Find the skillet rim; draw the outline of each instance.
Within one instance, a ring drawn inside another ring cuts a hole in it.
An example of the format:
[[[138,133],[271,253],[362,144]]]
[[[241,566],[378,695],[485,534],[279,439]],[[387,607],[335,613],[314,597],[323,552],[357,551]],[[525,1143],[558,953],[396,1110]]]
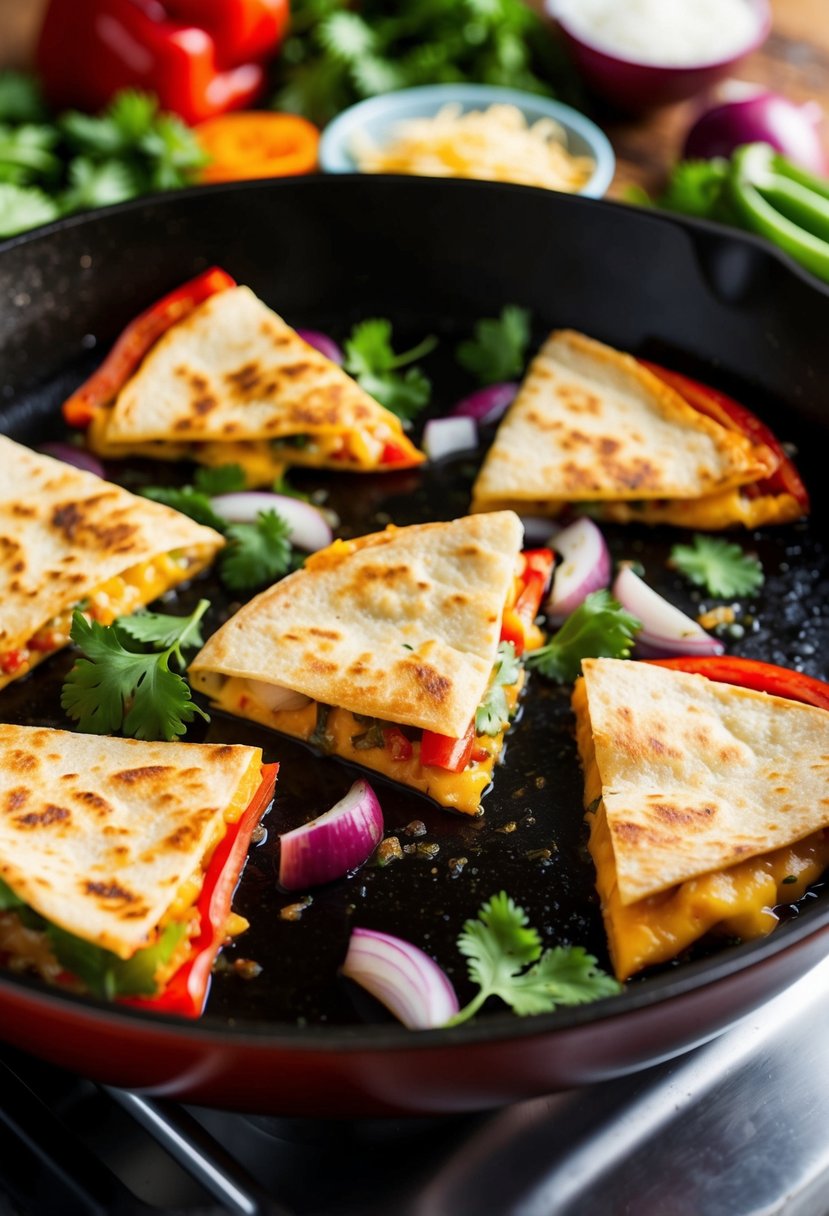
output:
[[[90,1022],[136,1022],[163,1035],[212,1041],[232,1040],[240,1046],[294,1047],[329,1054],[498,1043],[598,1025],[697,992],[756,967],[829,930],[829,895],[824,905],[767,936],[689,963],[624,989],[619,995],[594,1003],[521,1018],[510,1012],[497,1012],[461,1026],[413,1032],[396,1023],[328,1027],[254,1021],[232,1026],[208,1014],[197,1020],[99,1002],[92,998],[45,988],[37,980],[0,972],[0,991],[22,992],[39,1006],[63,1008],[67,1003]],[[394,182],[427,194],[448,191],[509,196],[531,193],[561,207],[614,209],[635,217],[637,222],[716,236],[730,246],[753,248],[758,256],[780,264],[786,273],[801,281],[807,289],[829,299],[829,287],[761,237],[711,221],[654,211],[607,199],[598,199],[506,183],[353,173],[336,175],[336,190],[363,189]],[[64,217],[0,241],[0,258],[12,251],[105,221],[107,216],[163,209],[165,204],[212,195],[324,190],[332,179],[323,174],[303,177],[222,183],[140,197],[108,207]]]

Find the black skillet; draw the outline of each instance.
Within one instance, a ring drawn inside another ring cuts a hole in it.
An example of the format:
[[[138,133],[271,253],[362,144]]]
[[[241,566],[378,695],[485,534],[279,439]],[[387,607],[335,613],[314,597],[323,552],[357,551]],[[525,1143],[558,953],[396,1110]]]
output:
[[[97,362],[121,327],[152,300],[209,264],[220,264],[296,325],[324,329],[341,339],[361,317],[389,316],[400,343],[436,332],[442,344],[429,363],[438,414],[472,386],[453,362],[452,349],[477,319],[515,302],[531,309],[537,341],[553,326],[571,326],[734,391],[800,450],[799,463],[815,499],[812,520],[749,537],[763,560],[767,580],[732,651],[827,676],[829,563],[824,552],[826,391],[829,381],[829,292],[759,242],[719,228],[546,192],[477,183],[339,177],[219,187],[129,204],[58,224],[0,246],[0,413],[4,430],[31,445],[61,435],[58,404]],[[411,1033],[393,1023],[337,975],[351,925],[362,924],[402,935],[428,949],[452,976],[463,998],[471,994],[455,942],[462,923],[493,893],[504,888],[525,908],[547,944],[577,942],[608,962],[581,825],[581,786],[566,692],[534,678],[481,820],[456,816],[374,778],[388,826],[409,849],[402,861],[364,871],[318,892],[297,922],[279,916],[291,898],[276,887],[277,834],[330,806],[354,779],[346,767],[245,723],[218,715],[191,738],[260,744],[283,763],[267,841],[252,853],[235,904],[253,923],[215,976],[206,1014],[197,1025],[63,995],[24,978],[0,975],[0,1032],[8,1041],[105,1081],[219,1105],[280,1113],[436,1112],[478,1108],[630,1071],[709,1038],[807,970],[825,951],[829,898],[819,887],[763,942],[711,944],[629,984],[621,997],[523,1020],[494,1008],[457,1030]],[[367,478],[297,475],[305,489],[325,488],[347,534],[465,513],[475,463],[467,460],[421,472]],[[0,695],[0,719],[67,727],[57,696],[72,657],[65,653]],[[641,560],[649,580],[685,610],[700,611],[687,586],[664,565],[674,530],[607,529],[614,555]],[[185,476],[181,471],[137,461],[107,470],[130,487]],[[214,598],[213,624],[227,614],[229,602],[209,579],[176,599],[181,609],[203,592]],[[260,963],[261,975],[246,980],[231,965],[240,956]]]

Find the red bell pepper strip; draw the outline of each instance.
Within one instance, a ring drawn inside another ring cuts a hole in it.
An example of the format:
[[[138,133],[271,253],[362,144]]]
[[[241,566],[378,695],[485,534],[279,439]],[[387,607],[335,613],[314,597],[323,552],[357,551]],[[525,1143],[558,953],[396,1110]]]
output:
[[[166,331],[211,296],[234,286],[236,281],[219,267],[212,267],[158,300],[127,325],[100,366],[63,404],[63,416],[68,425],[78,427],[88,426],[96,412],[115,398],[151,348]]]
[[[275,51],[287,25],[289,0],[51,0],[45,15],[37,49],[37,67],[48,98],[54,107],[76,106],[90,111],[102,108],[121,88],[134,87],[157,95],[162,109],[174,112],[190,125],[226,111],[248,107],[266,84],[262,58]]]
[[[389,750],[394,761],[411,759],[413,747],[411,742],[399,727],[389,726],[382,729],[385,745]]]
[[[423,766],[434,766],[453,772],[462,772],[470,762],[475,740],[474,720],[463,737],[458,738],[424,730],[421,742],[420,761]]]
[[[732,684],[811,705],[821,709],[829,710],[829,683],[790,669],[756,660],[727,655],[696,658],[688,656],[668,659],[647,660],[656,665],[702,675],[714,681]]]
[[[248,849],[251,836],[272,798],[279,764],[262,765],[262,780],[248,807],[235,823],[228,825],[225,835],[216,847],[210,861],[196,906],[200,927],[198,935],[191,940],[191,954],[187,961],[176,971],[160,994],[151,998],[126,998],[119,1002],[144,1009],[190,1017],[200,1016],[206,1000],[213,963],[225,939],[227,921],[233,896]]]
[[[520,587],[514,604],[503,612],[500,640],[511,642],[520,656],[526,648],[526,636],[538,614],[543,596],[549,584],[555,559],[551,549],[526,550],[522,555],[523,561],[523,571],[518,575]]]
[[[778,467],[773,474],[747,488],[759,493],[776,494],[789,493],[807,514],[809,510],[809,496],[797,470],[773,432],[749,410],[729,396],[694,379],[646,360],[640,360],[641,364],[680,395],[692,407],[730,429],[739,431],[750,439],[769,448],[779,460]]]
[[[411,445],[405,447],[401,444],[390,442],[385,442],[380,459],[380,466],[393,466],[401,468],[412,467],[422,462],[423,456]]]

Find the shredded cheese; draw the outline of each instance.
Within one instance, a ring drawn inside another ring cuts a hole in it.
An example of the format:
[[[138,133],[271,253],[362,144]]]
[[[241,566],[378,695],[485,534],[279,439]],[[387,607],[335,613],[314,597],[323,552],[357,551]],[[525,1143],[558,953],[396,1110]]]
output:
[[[530,124],[518,107],[504,104],[491,105],[486,111],[474,110],[463,114],[459,104],[446,105],[432,117],[411,119],[398,124],[390,141],[378,148],[364,131],[355,138],[351,151],[361,172],[402,173],[435,177],[459,177],[510,182],[568,192],[578,192],[590,178],[594,167],[593,158],[573,155],[567,150],[565,131],[551,118],[541,118]]]

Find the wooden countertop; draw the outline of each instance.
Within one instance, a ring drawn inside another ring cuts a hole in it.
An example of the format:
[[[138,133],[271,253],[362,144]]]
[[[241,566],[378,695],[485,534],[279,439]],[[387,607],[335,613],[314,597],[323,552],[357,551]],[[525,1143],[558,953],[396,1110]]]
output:
[[[829,139],[829,0],[772,0],[773,26],[771,35],[763,48],[748,58],[739,69],[739,78],[767,85],[797,101],[815,99],[822,105],[827,116],[827,143]],[[685,133],[690,125],[697,101],[669,107],[645,118],[625,120],[607,110],[595,114],[612,139],[618,158],[618,169],[610,194],[617,197],[630,183],[639,183],[649,190],[657,192],[663,183],[667,169],[680,154]],[[29,61],[45,0],[0,0],[0,66],[25,66]]]

